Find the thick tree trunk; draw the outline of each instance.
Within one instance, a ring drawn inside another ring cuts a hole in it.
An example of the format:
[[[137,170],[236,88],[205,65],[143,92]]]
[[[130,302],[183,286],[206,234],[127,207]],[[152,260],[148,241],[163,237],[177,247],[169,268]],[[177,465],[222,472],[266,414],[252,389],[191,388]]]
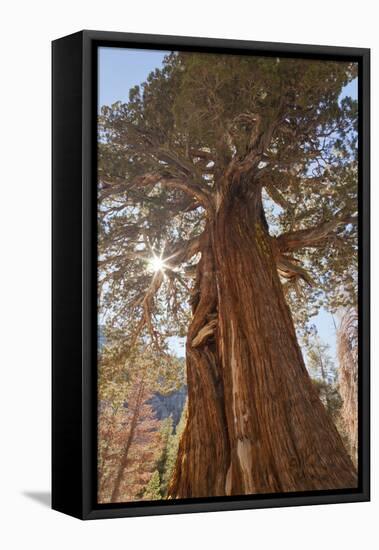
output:
[[[268,234],[262,212],[261,194],[258,188],[254,196],[234,193],[224,199],[219,207],[214,224],[209,230],[211,244],[208,253],[212,280],[218,292],[211,311],[217,311],[217,325],[214,342],[210,347],[209,340],[194,349],[193,339],[199,332],[196,320],[202,300],[207,299],[205,286],[200,288],[200,301],[195,312],[187,344],[189,403],[188,423],[183,436],[170,496],[179,497],[265,493],[344,488],[356,487],[357,482],[355,470],[338,433],[317,395],[306,370],[298,343],[290,311],[285,299],[276,267],[274,241]],[[203,260],[203,280],[208,272]]]
[[[214,260],[211,246],[209,242],[204,243],[201,260],[198,265],[195,290],[192,300],[194,314],[187,338],[186,354],[188,397],[188,420],[180,442],[176,467],[168,489],[169,498],[205,497],[211,495],[223,495],[225,491],[225,479],[230,460],[229,453],[229,443],[225,413],[223,380],[217,355],[217,347],[214,337],[207,327],[212,327],[216,320],[217,314],[216,306],[217,298],[216,279],[214,269]]]

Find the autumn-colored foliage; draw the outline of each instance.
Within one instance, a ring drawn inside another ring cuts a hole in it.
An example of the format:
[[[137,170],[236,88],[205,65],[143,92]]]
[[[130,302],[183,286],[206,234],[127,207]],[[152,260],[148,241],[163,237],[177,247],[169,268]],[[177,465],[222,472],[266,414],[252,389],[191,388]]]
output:
[[[100,406],[99,417],[99,437],[101,442],[99,456],[99,502],[123,502],[142,498],[144,489],[152,475],[160,447],[159,423],[156,419],[151,407],[145,403],[150,395],[144,385],[144,381],[139,379],[130,391],[128,402],[115,411],[110,405],[104,404]]]
[[[162,430],[164,422],[158,420],[152,406],[149,403],[154,390],[172,389],[172,385],[164,380],[165,362],[169,362],[172,380],[176,369],[178,379],[180,375],[180,363],[155,357],[150,353],[141,349],[122,357],[113,349],[109,348],[102,351],[102,359],[99,364],[98,391],[99,400],[98,423],[98,502],[121,502],[144,499],[152,499],[152,488],[157,480],[155,472],[158,462],[164,449],[168,452],[168,440],[172,435],[172,423],[167,425],[166,431]],[[155,498],[160,498],[155,491]]]

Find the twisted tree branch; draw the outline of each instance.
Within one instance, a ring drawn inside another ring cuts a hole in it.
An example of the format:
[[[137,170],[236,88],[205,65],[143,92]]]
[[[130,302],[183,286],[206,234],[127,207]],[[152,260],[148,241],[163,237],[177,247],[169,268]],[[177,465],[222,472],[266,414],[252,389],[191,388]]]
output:
[[[356,223],[359,217],[346,212],[342,209],[333,220],[324,222],[317,226],[306,229],[285,233],[276,238],[278,247],[281,252],[294,251],[305,247],[320,246],[327,243],[327,237],[331,235],[338,228],[344,225]]]

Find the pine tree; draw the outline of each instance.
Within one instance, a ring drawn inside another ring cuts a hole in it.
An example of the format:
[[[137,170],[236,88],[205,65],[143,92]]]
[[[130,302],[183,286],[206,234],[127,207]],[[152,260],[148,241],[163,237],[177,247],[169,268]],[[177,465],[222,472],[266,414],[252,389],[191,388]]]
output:
[[[158,500],[162,498],[161,489],[161,483],[159,471],[155,470],[152,475],[147,485],[143,495],[144,500]]]
[[[99,502],[126,502],[132,500],[138,500],[143,492],[152,474],[157,456],[160,450],[160,438],[159,433],[160,423],[156,418],[151,407],[146,402],[151,395],[147,392],[143,380],[139,380],[132,387],[127,404],[115,412],[109,410],[109,406],[103,404],[99,417],[99,438],[106,446],[102,458],[102,466],[99,472],[99,491],[98,498]],[[112,420],[111,429],[109,429],[109,414]]]
[[[187,401],[186,401],[179,421],[175,430],[171,432],[167,440],[167,444],[165,454],[165,459],[162,465],[161,480],[161,491],[163,496],[167,496],[171,479],[173,475],[177,458],[180,440],[186,425],[187,417]]]
[[[149,403],[153,391],[170,388],[176,376],[171,371],[169,383],[165,383],[165,373],[167,368],[174,369],[178,362],[167,360],[169,367],[163,359],[140,347],[130,350],[126,353],[116,346],[117,336],[113,335],[113,343],[111,337],[100,355],[98,382],[99,410],[98,417],[98,502],[122,502],[141,499],[154,471],[157,459],[162,449],[161,432],[161,423],[156,417],[152,407]]]
[[[175,437],[173,433],[173,421],[171,415],[162,422],[161,433],[162,451],[157,464],[157,469],[160,475],[160,491],[162,496],[166,498],[167,492],[167,482],[174,466],[177,453],[177,447],[172,455],[172,444]]]

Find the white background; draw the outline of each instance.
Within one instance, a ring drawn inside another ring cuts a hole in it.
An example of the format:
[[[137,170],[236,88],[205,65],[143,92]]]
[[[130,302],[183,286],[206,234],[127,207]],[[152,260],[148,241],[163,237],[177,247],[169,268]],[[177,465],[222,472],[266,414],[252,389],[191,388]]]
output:
[[[275,548],[286,549],[377,548],[379,508],[377,497],[378,461],[376,429],[379,401],[375,386],[377,378],[373,361],[373,446],[373,502],[311,507],[82,522],[50,510],[46,503],[50,480],[50,102],[50,41],[83,28],[151,33],[368,47],[372,47],[373,101],[378,93],[378,21],[373,0],[318,0],[311,2],[288,0],[177,1],[161,0],[107,0],[17,1],[2,3],[0,86],[1,163],[0,204],[0,323],[1,353],[0,389],[0,543],[3,549],[33,548],[46,549],[106,548],[151,549]],[[377,169],[378,135],[376,122],[377,108],[373,103],[373,161],[372,182],[373,213],[378,210]],[[378,258],[373,249],[373,336],[378,325]],[[373,215],[373,244],[378,234],[378,215]],[[373,359],[378,350],[373,337]]]

